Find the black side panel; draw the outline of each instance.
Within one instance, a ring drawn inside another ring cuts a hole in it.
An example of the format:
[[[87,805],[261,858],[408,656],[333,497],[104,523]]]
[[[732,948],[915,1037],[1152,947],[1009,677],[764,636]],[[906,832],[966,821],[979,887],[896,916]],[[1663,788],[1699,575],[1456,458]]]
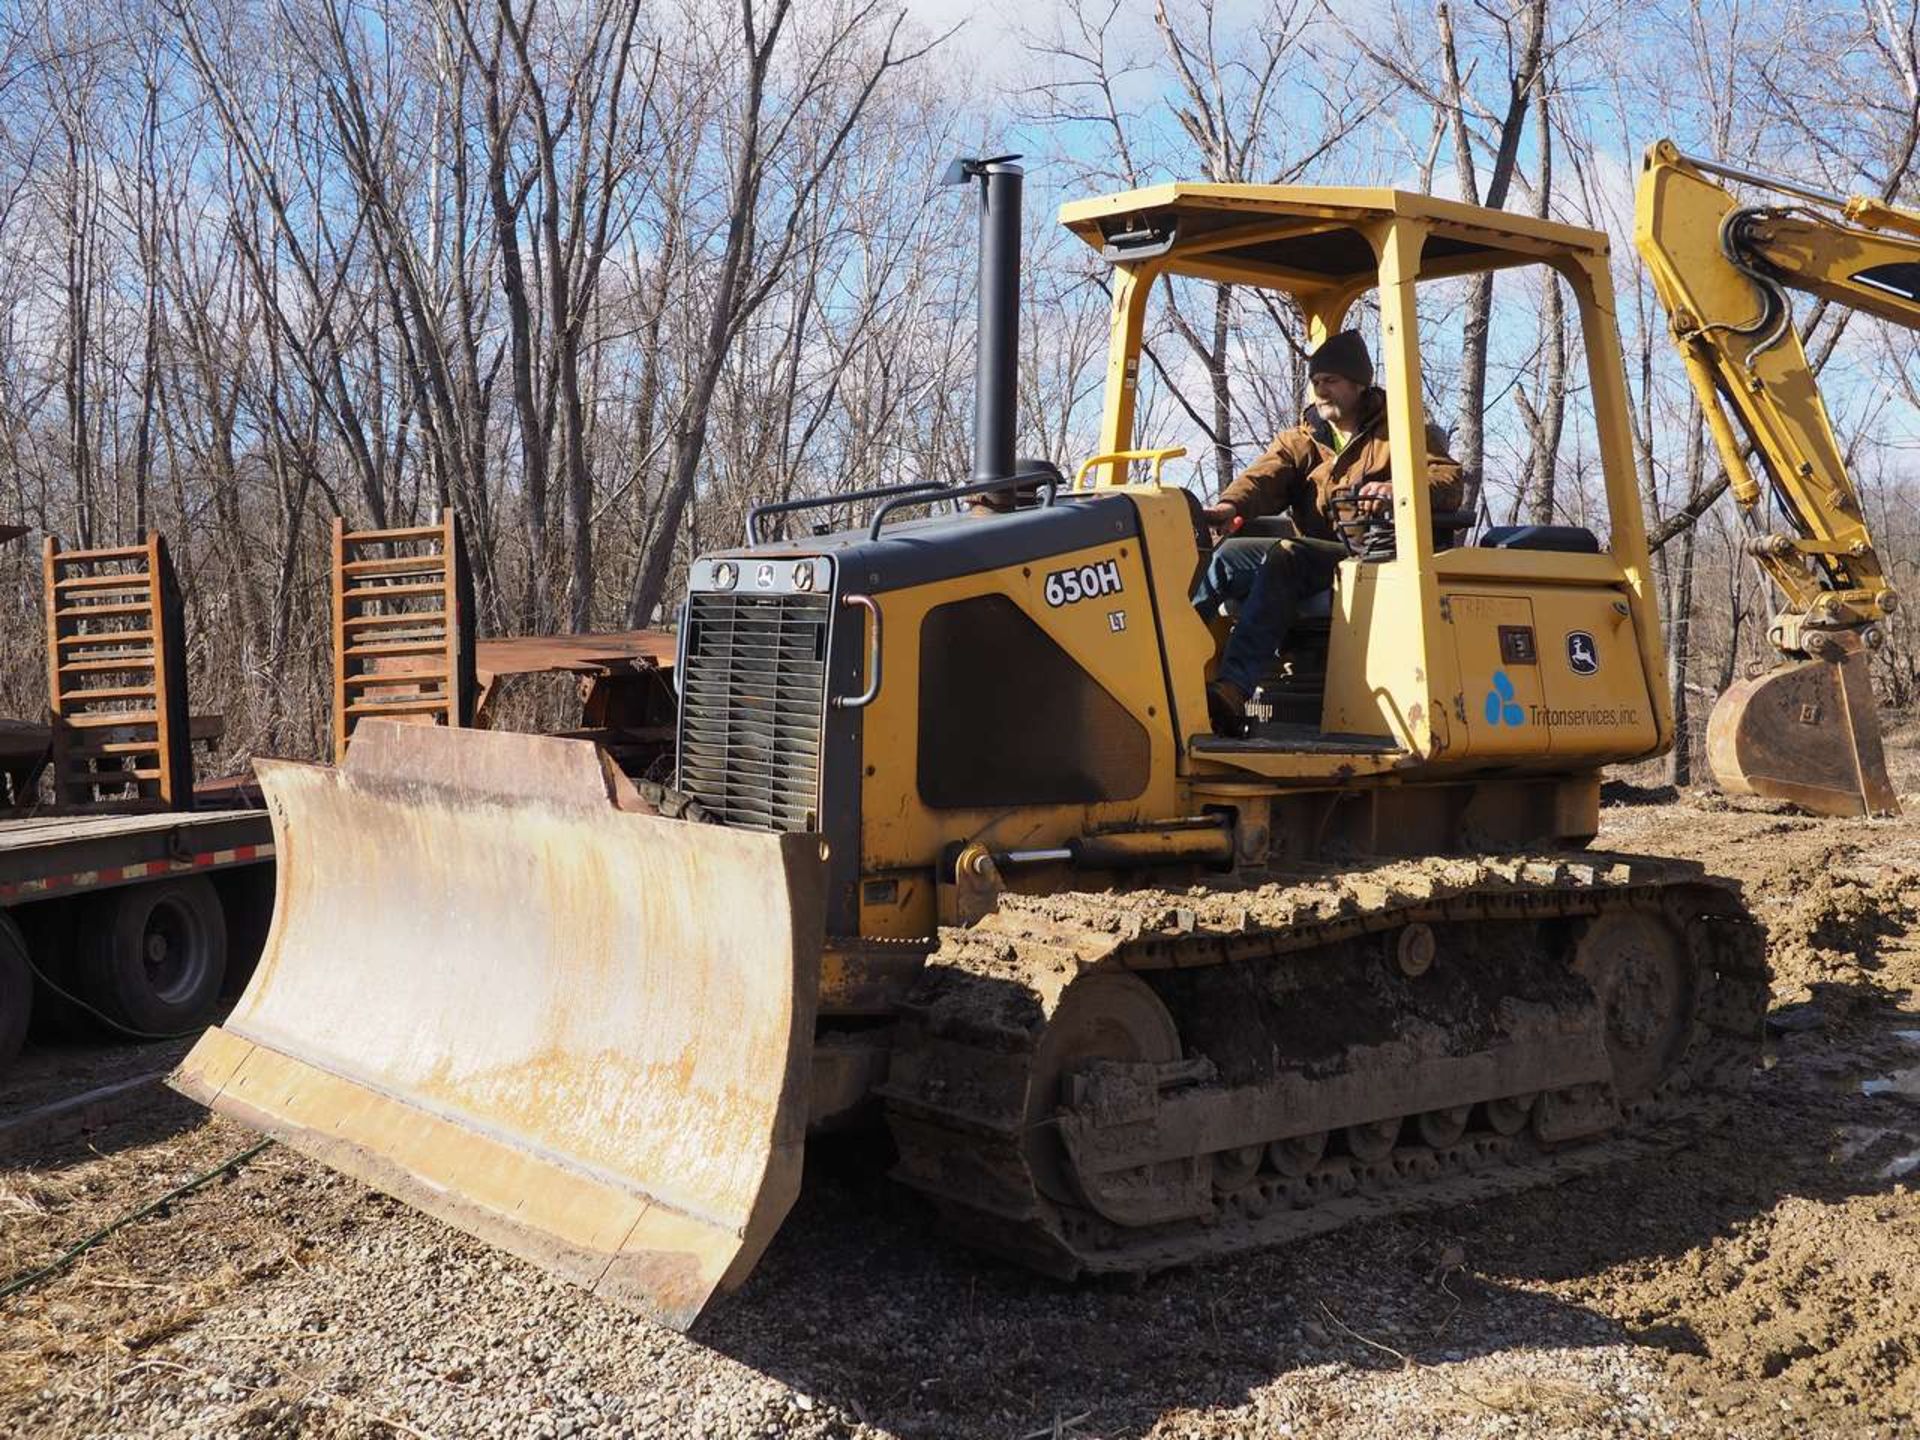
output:
[[[829,935],[851,936],[859,933],[858,890],[862,848],[863,738],[865,710],[829,706],[825,714],[820,828],[829,846],[826,927]],[[837,605],[832,620],[828,688],[829,696],[854,696],[862,689],[869,620],[859,608]]]
[[[922,626],[917,783],[922,800],[931,807],[943,809],[1124,800],[1143,793],[1150,776],[1150,743],[1146,730],[1013,601],[996,593],[939,606],[928,613]]]

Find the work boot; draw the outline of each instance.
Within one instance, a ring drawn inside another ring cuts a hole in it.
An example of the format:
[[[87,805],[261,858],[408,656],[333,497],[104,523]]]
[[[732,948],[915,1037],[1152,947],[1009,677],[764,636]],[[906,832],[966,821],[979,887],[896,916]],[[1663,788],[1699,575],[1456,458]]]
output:
[[[1250,728],[1246,712],[1248,694],[1236,684],[1226,679],[1217,679],[1209,683],[1207,690],[1208,711],[1214,734],[1224,738],[1246,738]]]

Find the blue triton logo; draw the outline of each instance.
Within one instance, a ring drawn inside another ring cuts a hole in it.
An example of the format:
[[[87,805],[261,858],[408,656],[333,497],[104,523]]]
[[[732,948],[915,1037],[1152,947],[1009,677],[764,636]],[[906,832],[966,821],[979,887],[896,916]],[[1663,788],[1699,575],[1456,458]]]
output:
[[[1487,723],[1492,726],[1518,727],[1526,722],[1525,710],[1516,701],[1516,691],[1513,683],[1504,670],[1496,670],[1492,677],[1492,688],[1486,697],[1484,710]]]

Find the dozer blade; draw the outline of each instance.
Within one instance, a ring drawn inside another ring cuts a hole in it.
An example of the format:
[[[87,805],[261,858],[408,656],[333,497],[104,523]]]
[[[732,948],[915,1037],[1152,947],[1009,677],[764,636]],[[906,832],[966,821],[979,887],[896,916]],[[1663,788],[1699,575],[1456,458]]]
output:
[[[677,822],[620,807],[633,793],[595,745],[582,741],[373,722],[360,728],[342,768],[258,761],[277,842],[277,893],[271,933],[254,977],[228,1023],[203,1036],[169,1083],[205,1104],[477,1236],[683,1330],[750,1271],[795,1199],[801,1178],[825,885],[820,839]]]
[[[1876,706],[1870,687],[1867,652],[1860,650],[1839,661],[1810,659],[1787,663],[1730,686],[1714,707],[1709,720],[1707,744],[1709,763],[1723,790],[1788,800],[1814,813],[1836,816],[1899,812],[1899,804],[1886,768]]]

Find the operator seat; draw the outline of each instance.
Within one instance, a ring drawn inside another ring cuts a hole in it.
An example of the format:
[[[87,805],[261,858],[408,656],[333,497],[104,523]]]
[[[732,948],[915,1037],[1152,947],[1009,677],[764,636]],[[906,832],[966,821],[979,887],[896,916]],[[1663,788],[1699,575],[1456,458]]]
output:
[[[1598,554],[1601,548],[1597,537],[1583,526],[1524,524],[1487,527],[1478,543],[1481,547],[1490,548],[1573,553]]]

